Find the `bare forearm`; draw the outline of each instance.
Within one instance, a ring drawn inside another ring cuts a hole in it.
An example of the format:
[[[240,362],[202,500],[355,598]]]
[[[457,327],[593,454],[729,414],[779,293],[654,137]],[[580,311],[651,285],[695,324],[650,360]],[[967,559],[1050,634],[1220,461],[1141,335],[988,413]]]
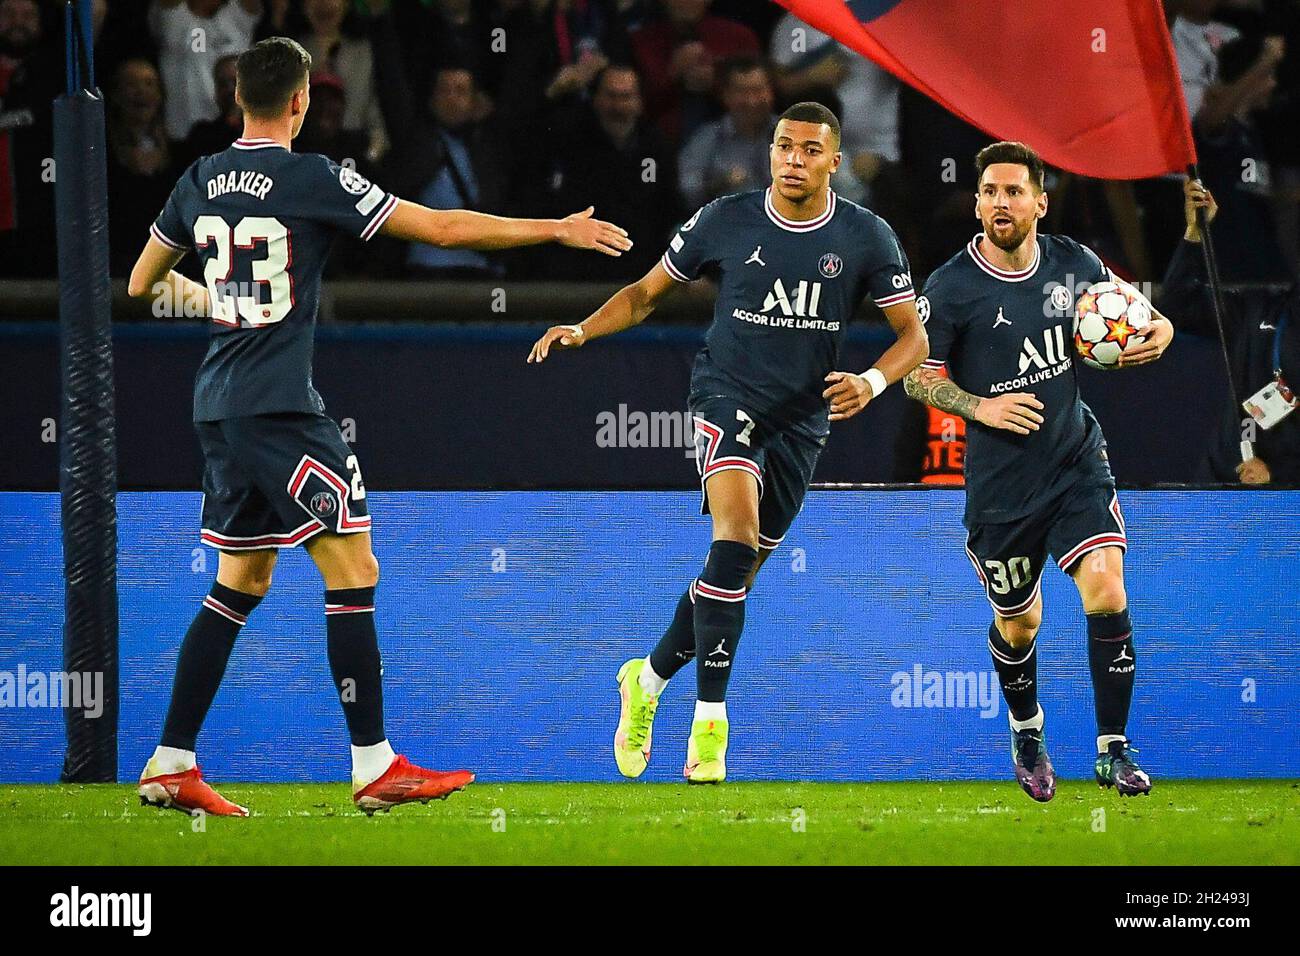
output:
[[[966,420],[973,420],[976,410],[981,402],[980,398],[962,389],[949,379],[931,370],[919,367],[909,372],[904,379],[904,388],[907,395],[913,399],[942,411],[958,415]]]
[[[559,221],[555,220],[521,219],[499,217],[465,210],[459,210],[448,213],[452,218],[444,229],[444,245],[449,248],[465,248],[487,251],[534,245],[550,242],[558,238]]]
[[[154,314],[160,318],[207,317],[211,314],[209,293],[205,286],[169,268],[165,272],[161,272],[162,263],[141,261],[133,270],[128,282],[128,294],[135,298],[151,298],[154,303]]]
[[[506,218],[465,210],[436,210],[402,200],[382,228],[383,233],[394,238],[427,243],[445,248],[463,248],[489,251],[545,243],[558,238],[560,226],[558,220],[543,220]]]
[[[169,309],[165,311],[168,318],[206,318],[211,316],[211,304],[208,289],[203,285],[171,269],[164,279],[154,283],[152,290],[156,302],[165,298],[169,303]]]
[[[899,381],[914,370],[918,369],[921,362],[927,358],[929,349],[927,337],[922,326],[917,323],[888,348],[873,365],[885,376],[888,383]]]
[[[654,311],[654,303],[639,294],[636,284],[624,287],[612,296],[595,312],[580,324],[586,340],[602,337],[615,334],[640,323]]]

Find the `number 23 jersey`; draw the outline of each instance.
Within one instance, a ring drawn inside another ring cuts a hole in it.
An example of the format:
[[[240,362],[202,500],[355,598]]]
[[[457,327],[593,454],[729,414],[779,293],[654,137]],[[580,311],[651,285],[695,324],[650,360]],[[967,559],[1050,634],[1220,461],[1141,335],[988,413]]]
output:
[[[324,405],[312,384],[311,364],[322,274],[333,239],[342,232],[368,241],[397,207],[397,198],[354,171],[317,154],[296,154],[269,139],[242,139],[223,152],[200,158],[184,172],[151,230],[153,238],[175,249],[198,253],[211,303],[210,346],[197,374],[194,397],[194,421],[209,421],[276,412],[322,412]]]

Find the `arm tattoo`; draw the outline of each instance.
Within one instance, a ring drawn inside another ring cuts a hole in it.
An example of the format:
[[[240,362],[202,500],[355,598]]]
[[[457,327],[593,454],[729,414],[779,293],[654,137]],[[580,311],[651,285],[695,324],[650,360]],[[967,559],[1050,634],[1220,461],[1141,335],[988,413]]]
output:
[[[915,400],[940,410],[956,414],[965,419],[972,419],[981,398],[963,390],[949,379],[922,367],[917,367],[904,378],[904,388],[907,395]]]

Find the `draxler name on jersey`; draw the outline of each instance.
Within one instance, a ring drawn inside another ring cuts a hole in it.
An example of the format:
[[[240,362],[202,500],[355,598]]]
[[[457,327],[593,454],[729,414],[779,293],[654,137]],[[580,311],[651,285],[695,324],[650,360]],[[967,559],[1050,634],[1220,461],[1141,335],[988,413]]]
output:
[[[274,180],[262,172],[247,170],[231,170],[214,176],[207,181],[206,193],[209,201],[227,193],[241,192],[263,201],[274,185]]]
[[[1066,372],[1072,368],[1073,358],[1066,350],[1066,335],[1063,325],[1057,325],[1042,330],[1042,343],[1037,343],[1029,336],[1024,337],[1018,358],[1018,372],[1016,377],[992,384],[991,391],[995,394],[1023,389]]]

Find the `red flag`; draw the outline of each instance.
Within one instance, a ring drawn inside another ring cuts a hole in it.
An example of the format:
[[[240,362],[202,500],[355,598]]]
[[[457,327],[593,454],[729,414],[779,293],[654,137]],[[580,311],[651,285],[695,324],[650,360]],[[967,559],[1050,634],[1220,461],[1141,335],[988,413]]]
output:
[[[998,138],[1025,141],[1051,165],[1090,177],[1133,180],[1183,170],[1196,159],[1191,130],[1171,41],[1159,0],[776,0],[802,20],[873,61],[967,121]]]

